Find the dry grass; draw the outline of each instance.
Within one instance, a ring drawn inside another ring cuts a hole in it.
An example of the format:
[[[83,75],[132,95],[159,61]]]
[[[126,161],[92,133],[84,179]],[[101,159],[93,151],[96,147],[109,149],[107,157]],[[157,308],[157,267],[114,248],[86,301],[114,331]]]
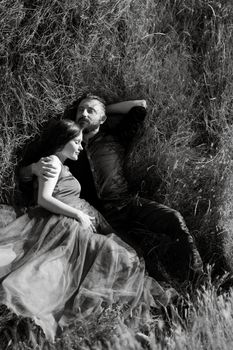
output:
[[[232,138],[233,34],[232,5],[230,0],[140,0],[104,0],[1,0],[0,27],[0,68],[1,91],[0,108],[1,112],[0,125],[0,202],[14,204],[17,193],[14,175],[15,166],[18,160],[15,151],[34,135],[43,121],[64,110],[65,106],[84,92],[91,91],[105,97],[108,102],[143,98],[148,101],[148,117],[142,134],[129,152],[127,174],[134,190],[146,196],[156,199],[181,211],[196,239],[205,262],[214,262],[217,267],[232,271],[233,265],[232,193],[233,189],[232,175]],[[188,326],[177,326],[172,335],[166,335],[156,322],[154,329],[150,335],[154,348],[183,349],[228,349],[232,347],[232,307],[231,296],[217,297],[216,290],[210,285],[192,304],[193,316]],[[136,349],[141,347],[135,336],[135,331],[130,329],[122,330],[121,322],[117,327],[121,330],[103,344],[94,339],[91,346],[94,349]],[[21,349],[73,349],[89,349],[88,344],[71,336],[66,336],[55,346],[45,344],[42,336],[38,335],[42,345],[36,346],[37,336],[29,322],[31,340],[23,344]],[[4,337],[9,340],[7,349],[19,349],[19,339],[13,333]],[[213,327],[218,327],[218,332],[213,335]]]
[[[233,297],[232,292],[226,293],[221,293],[220,285],[223,282],[219,280],[214,286],[209,280],[204,287],[196,292],[195,295],[186,296],[185,303],[184,300],[180,302],[181,307],[173,307],[166,313],[166,317],[151,314],[145,323],[135,321],[133,325],[126,325],[119,306],[112,309],[106,309],[104,313],[97,319],[89,320],[89,322],[76,322],[62,333],[53,344],[46,341],[42,332],[33,322],[27,319],[20,319],[12,315],[5,309],[1,309],[0,330],[1,349],[22,350],[30,350],[34,349],[43,350],[108,350],[112,349],[117,350],[127,349],[132,350],[140,350],[144,349],[153,350],[177,350],[184,349],[188,350],[211,349],[231,349],[233,344],[232,328],[233,320]],[[182,317],[180,312],[182,306]]]

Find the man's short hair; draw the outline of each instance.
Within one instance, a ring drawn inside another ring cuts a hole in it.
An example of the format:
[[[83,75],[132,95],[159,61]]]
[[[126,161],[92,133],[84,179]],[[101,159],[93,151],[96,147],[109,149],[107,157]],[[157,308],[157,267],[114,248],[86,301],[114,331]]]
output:
[[[99,101],[102,105],[103,106],[104,114],[105,116],[106,101],[102,98],[96,95],[89,93],[85,93],[87,94],[84,94],[76,100],[64,110],[63,118],[68,119],[75,121],[78,107],[81,102],[86,99]]]
[[[80,104],[83,100],[87,99],[91,100],[95,99],[93,100],[98,100],[104,107],[105,109],[106,105],[106,101],[103,98],[93,94],[89,93],[87,94],[85,94],[81,96],[78,100],[79,101],[78,104]]]

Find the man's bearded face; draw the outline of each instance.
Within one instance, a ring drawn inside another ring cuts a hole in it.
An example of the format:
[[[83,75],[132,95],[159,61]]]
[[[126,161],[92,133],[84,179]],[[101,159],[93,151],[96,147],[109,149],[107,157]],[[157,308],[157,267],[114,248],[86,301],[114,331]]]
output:
[[[75,120],[77,124],[81,126],[85,131],[86,128],[89,132],[96,129],[104,122],[105,118],[105,109],[101,102],[97,100],[93,99],[87,99],[89,98],[82,100],[77,109],[76,119]]]

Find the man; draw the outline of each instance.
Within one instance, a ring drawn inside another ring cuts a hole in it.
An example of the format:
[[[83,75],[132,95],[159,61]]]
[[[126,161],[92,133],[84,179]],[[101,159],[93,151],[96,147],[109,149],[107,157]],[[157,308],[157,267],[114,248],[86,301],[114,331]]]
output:
[[[159,203],[136,196],[130,192],[124,173],[124,160],[128,145],[142,125],[146,115],[146,104],[145,100],[123,102],[105,107],[105,102],[97,96],[87,95],[71,105],[64,113],[64,117],[72,119],[82,127],[85,137],[85,151],[77,162],[69,163],[70,170],[80,181],[82,189],[81,196],[99,209],[122,238],[134,247],[144,257],[148,271],[153,277],[173,283],[175,281],[182,282],[193,278],[202,271],[202,262],[192,237],[180,213]],[[21,168],[20,175],[23,181],[31,178],[32,174],[45,177],[53,176],[53,165],[48,158],[42,160],[30,165],[30,157],[26,156]],[[106,111],[109,116],[106,118]]]

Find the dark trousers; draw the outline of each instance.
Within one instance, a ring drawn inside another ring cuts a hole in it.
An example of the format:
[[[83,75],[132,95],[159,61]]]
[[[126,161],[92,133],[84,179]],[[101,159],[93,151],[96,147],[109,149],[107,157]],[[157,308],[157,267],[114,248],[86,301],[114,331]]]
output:
[[[144,257],[149,274],[158,279],[168,279],[171,277],[177,280],[182,281],[193,278],[194,274],[202,272],[202,261],[193,238],[188,229],[183,218],[179,212],[156,202],[135,196],[125,207],[120,210],[113,206],[111,210],[107,209],[104,215],[112,226],[126,242],[133,246]]]

